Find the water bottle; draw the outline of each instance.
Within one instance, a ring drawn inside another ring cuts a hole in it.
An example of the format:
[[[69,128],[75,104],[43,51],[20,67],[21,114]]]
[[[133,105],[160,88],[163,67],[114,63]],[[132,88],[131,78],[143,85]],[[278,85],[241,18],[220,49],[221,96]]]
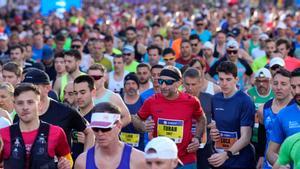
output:
[[[42,133],[39,137],[37,141],[37,155],[43,155],[46,151],[46,140],[44,134]]]
[[[21,151],[21,147],[22,148],[19,138],[16,138],[15,142],[14,143],[13,148],[12,155],[14,159],[21,159],[21,153],[20,155]]]

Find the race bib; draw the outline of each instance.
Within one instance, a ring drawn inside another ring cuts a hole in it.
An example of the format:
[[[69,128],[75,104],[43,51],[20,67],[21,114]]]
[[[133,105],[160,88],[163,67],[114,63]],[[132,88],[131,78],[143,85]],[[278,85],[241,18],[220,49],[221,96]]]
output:
[[[122,141],[134,147],[138,147],[139,145],[140,136],[139,134],[131,133],[121,132],[120,137],[121,141]]]
[[[255,113],[255,119],[254,128],[257,128],[258,130],[259,124],[259,117],[258,113]]]
[[[183,127],[184,121],[182,120],[175,120],[165,119],[159,118],[157,122],[157,135],[160,136],[164,136],[172,139],[176,143],[181,143],[183,138]]]
[[[220,133],[220,139],[217,143],[216,141],[215,147],[218,152],[224,152],[222,151],[227,150],[232,147],[233,144],[238,140],[238,136],[237,132],[231,132],[223,131],[218,132]]]

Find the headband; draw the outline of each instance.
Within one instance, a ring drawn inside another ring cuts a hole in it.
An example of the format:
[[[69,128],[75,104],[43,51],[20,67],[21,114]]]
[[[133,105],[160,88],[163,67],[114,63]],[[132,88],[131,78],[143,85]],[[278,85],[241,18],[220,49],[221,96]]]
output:
[[[160,76],[166,76],[171,77],[177,80],[178,81],[182,78],[175,72],[171,70],[167,69],[163,69],[160,74]]]

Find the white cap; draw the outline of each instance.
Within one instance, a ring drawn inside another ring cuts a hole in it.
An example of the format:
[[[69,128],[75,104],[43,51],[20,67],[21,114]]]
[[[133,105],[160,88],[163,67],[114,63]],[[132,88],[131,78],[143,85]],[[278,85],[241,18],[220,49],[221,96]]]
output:
[[[259,39],[261,40],[265,40],[269,39],[269,36],[267,34],[263,33],[259,35]]]
[[[285,65],[285,64],[284,60],[280,57],[275,57],[271,59],[270,62],[270,68],[274,66],[274,65],[278,65],[284,67]]]
[[[8,40],[8,36],[6,34],[2,33],[0,33],[0,40],[6,40],[4,41]]]
[[[239,45],[237,41],[233,39],[230,39],[226,44],[226,49],[230,49],[228,48],[232,49],[237,50],[239,49]]]
[[[109,128],[113,127],[116,121],[120,120],[120,114],[116,114],[100,112],[96,112],[94,113],[93,113],[91,118],[91,122],[89,126],[91,128]]]
[[[272,77],[270,71],[266,68],[260,68],[255,74],[255,78],[269,78],[270,79]]]
[[[287,27],[285,23],[281,22],[278,23],[276,28],[279,29],[287,29]]]
[[[148,143],[145,148],[145,158],[148,159],[152,159],[156,158],[161,159],[177,159],[178,157],[178,150],[176,145],[174,141],[167,137],[164,137],[160,136],[155,138],[154,138],[149,142]]]
[[[203,49],[209,49],[214,50],[214,45],[210,42],[208,41],[203,44]]]

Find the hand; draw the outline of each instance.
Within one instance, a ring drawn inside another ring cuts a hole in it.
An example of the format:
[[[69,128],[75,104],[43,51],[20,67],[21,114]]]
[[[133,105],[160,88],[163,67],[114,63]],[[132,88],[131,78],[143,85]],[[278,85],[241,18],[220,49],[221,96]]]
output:
[[[82,132],[77,132],[77,139],[79,143],[83,143],[84,145],[85,141],[85,134]]]
[[[259,157],[256,167],[256,169],[262,169],[263,167],[264,157]]]
[[[216,167],[219,167],[224,164],[224,163],[228,158],[227,153],[225,152],[221,152],[223,153],[217,153],[213,154],[209,159],[208,157],[208,161],[212,166]]]
[[[153,132],[155,124],[153,120],[152,119],[148,119],[150,120],[146,120],[145,123],[144,121],[145,127],[146,132]]]
[[[210,135],[213,141],[216,142],[220,140],[220,136],[219,131],[216,127],[216,125],[215,121],[212,121],[208,126],[209,129],[210,127]]]
[[[58,169],[71,169],[71,165],[69,160],[68,160],[64,157],[60,157],[58,163]]]
[[[288,164],[284,166],[280,166],[279,169],[290,169],[290,165]]]
[[[192,138],[191,142],[188,146],[187,148],[187,152],[192,153],[192,152],[196,152],[199,148],[200,145],[199,140],[198,138]]]

